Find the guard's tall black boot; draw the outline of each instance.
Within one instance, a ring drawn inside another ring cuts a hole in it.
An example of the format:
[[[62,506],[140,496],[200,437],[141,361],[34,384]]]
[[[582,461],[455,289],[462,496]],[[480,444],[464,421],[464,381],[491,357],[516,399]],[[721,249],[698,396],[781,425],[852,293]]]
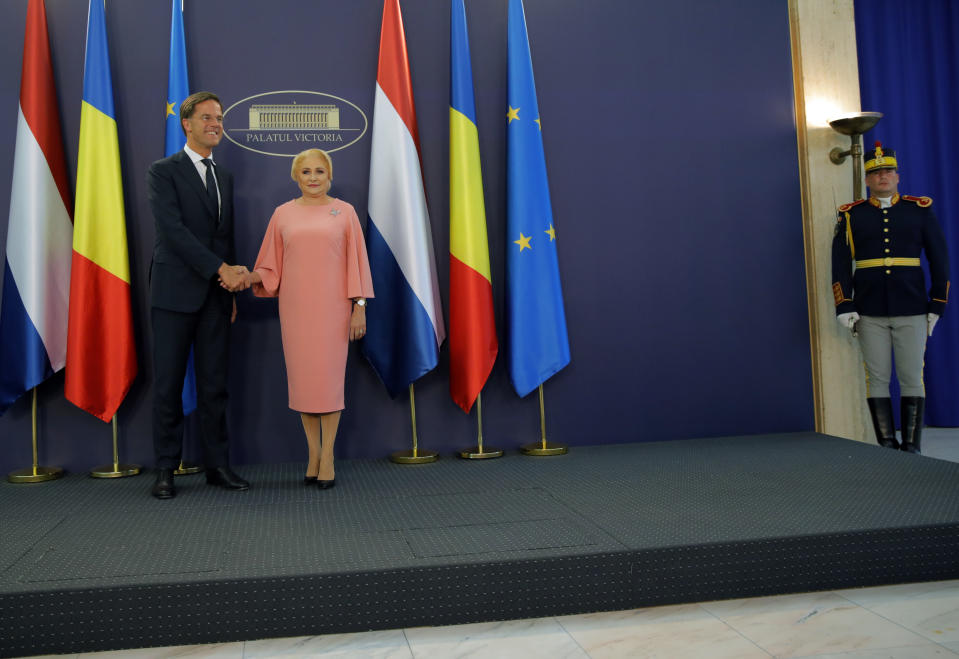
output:
[[[895,435],[895,428],[891,398],[866,398],[871,415],[878,444],[886,448],[899,449],[900,447]]]
[[[902,396],[901,403],[902,450],[912,453],[919,454],[921,445],[921,435],[924,422],[924,397],[910,397]]]

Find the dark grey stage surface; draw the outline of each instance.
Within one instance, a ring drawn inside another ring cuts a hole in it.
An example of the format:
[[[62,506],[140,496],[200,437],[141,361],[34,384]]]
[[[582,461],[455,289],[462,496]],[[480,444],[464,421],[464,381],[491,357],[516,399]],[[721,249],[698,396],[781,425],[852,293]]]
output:
[[[159,502],[148,495],[154,473],[107,482],[78,474],[41,485],[0,484],[0,655],[10,656],[211,642],[528,617],[888,583],[959,578],[959,464],[901,453],[814,433],[791,434],[573,448],[565,457],[530,457],[514,454],[496,460],[467,461],[447,456],[431,465],[403,466],[386,461],[337,461],[337,487],[326,491],[302,486],[302,464],[263,465],[238,469],[253,484],[249,492],[231,492],[206,485],[202,475],[177,477],[178,498]]]

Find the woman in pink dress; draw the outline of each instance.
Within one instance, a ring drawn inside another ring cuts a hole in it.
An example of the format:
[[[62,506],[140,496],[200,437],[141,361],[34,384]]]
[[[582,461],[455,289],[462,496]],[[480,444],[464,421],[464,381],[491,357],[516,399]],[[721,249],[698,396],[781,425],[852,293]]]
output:
[[[268,225],[253,271],[248,277],[256,297],[278,297],[282,342],[288,378],[289,406],[300,413],[308,444],[308,462],[305,484],[316,484],[325,489],[335,485],[333,448],[341,412],[344,408],[344,387],[348,342],[362,338],[366,331],[365,303],[374,294],[363,234],[354,208],[348,203],[327,195],[331,186],[332,163],[328,153],[318,149],[311,149],[294,156],[291,173],[302,195],[277,207]]]

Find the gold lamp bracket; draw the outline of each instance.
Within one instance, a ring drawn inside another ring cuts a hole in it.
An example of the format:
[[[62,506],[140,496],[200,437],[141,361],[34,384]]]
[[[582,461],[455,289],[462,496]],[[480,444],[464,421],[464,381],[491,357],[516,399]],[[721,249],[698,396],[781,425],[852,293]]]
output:
[[[862,198],[862,160],[863,150],[861,142],[861,135],[874,127],[883,116],[881,112],[858,112],[845,115],[832,119],[828,123],[838,133],[849,136],[851,145],[849,149],[844,151],[839,147],[834,147],[829,154],[831,162],[838,165],[842,164],[849,155],[853,157],[853,181],[854,197],[856,201]]]

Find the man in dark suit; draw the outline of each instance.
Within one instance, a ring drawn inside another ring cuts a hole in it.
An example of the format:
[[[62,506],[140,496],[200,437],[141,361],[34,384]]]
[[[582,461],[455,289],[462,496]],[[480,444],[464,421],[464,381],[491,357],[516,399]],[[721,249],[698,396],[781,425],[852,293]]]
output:
[[[179,118],[188,142],[182,151],[152,164],[147,174],[148,196],[157,231],[150,280],[151,316],[154,339],[154,383],[153,436],[158,474],[151,493],[160,500],[175,497],[173,473],[181,458],[183,430],[182,389],[190,348],[194,346],[198,401],[207,483],[231,489],[246,490],[250,485],[230,469],[226,431],[227,383],[229,337],[235,306],[232,292],[246,288],[245,267],[229,265],[235,261],[233,190],[233,175],[212,161],[212,151],[222,138],[222,106],[217,96],[209,92],[199,92],[182,101]]]

